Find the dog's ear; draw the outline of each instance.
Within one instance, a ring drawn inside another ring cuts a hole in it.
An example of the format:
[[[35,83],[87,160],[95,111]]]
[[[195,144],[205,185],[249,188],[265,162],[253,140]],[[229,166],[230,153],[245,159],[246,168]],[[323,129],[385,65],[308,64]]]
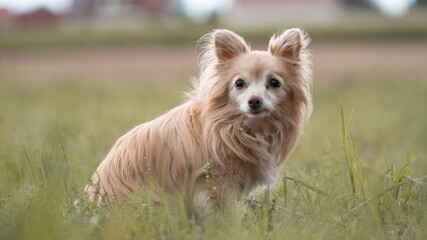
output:
[[[305,43],[304,36],[300,29],[296,28],[292,28],[285,31],[279,36],[274,36],[270,39],[269,46],[269,51],[271,54],[287,58],[294,61],[298,61],[301,48],[303,47]]]
[[[233,32],[228,30],[216,30],[213,34],[213,45],[215,54],[219,61],[225,61],[229,59],[233,58],[249,51],[249,48],[245,42],[242,37],[239,36]]]

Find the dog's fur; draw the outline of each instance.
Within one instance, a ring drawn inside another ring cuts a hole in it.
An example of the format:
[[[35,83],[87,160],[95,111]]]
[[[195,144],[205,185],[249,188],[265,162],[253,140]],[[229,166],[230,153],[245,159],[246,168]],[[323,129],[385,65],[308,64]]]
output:
[[[309,40],[300,30],[294,28],[272,37],[269,43],[268,51],[252,51],[241,37],[228,30],[216,30],[202,38],[205,43],[199,78],[195,82],[193,91],[188,94],[189,99],[186,103],[151,121],[138,126],[120,138],[115,144],[92,177],[92,183],[85,187],[92,201],[103,201],[102,195],[126,197],[132,193],[136,184],[143,186],[151,185],[150,192],[158,200],[162,193],[173,199],[183,192],[190,209],[205,213],[210,201],[213,205],[221,205],[230,210],[235,207],[238,199],[243,193],[247,193],[256,187],[274,183],[277,176],[285,160],[298,141],[305,120],[310,116],[312,108],[310,91],[311,73],[310,55],[307,47]],[[252,110],[248,102],[253,96],[257,96],[263,100],[258,112]],[[280,82],[280,87],[269,86],[271,79],[275,79]],[[242,87],[237,87],[236,82],[241,78],[246,84]],[[150,178],[154,184],[147,184]]]

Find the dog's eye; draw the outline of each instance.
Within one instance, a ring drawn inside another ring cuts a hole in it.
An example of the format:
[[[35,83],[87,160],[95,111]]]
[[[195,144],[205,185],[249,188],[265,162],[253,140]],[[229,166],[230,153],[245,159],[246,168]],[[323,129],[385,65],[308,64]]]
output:
[[[245,82],[241,79],[240,79],[236,81],[235,86],[238,88],[242,88],[245,84]]]
[[[280,82],[278,80],[274,79],[270,79],[269,85],[274,88],[280,87]]]

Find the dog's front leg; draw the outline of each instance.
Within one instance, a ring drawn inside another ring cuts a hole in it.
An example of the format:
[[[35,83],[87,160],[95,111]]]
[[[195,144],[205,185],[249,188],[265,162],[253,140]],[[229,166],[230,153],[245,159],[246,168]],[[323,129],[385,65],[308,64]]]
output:
[[[218,184],[220,183],[205,181],[207,180],[202,178],[197,180],[194,188],[192,200],[193,200],[193,206],[195,213],[199,218],[204,219],[209,216],[218,215],[224,217],[231,218],[233,222],[238,222],[239,217],[238,214],[238,201],[239,193],[238,189],[228,184]]]

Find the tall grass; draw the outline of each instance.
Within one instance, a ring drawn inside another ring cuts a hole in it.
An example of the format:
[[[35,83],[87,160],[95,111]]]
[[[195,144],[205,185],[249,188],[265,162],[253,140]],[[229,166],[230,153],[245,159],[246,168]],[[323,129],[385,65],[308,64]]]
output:
[[[426,125],[427,113],[423,105],[427,100],[427,85],[420,83],[407,84],[391,83],[368,83],[357,86],[316,85],[314,93],[315,112],[297,148],[288,160],[280,182],[240,201],[240,221],[214,216],[201,223],[186,215],[183,201],[154,203],[143,189],[138,189],[130,199],[118,200],[111,206],[107,203],[90,204],[82,191],[89,177],[117,138],[135,125],[153,118],[181,102],[180,91],[186,88],[186,84],[168,83],[148,86],[136,83],[86,83],[80,82],[48,84],[14,83],[0,82],[0,239],[284,239],[425,239],[427,235],[426,210]]]

